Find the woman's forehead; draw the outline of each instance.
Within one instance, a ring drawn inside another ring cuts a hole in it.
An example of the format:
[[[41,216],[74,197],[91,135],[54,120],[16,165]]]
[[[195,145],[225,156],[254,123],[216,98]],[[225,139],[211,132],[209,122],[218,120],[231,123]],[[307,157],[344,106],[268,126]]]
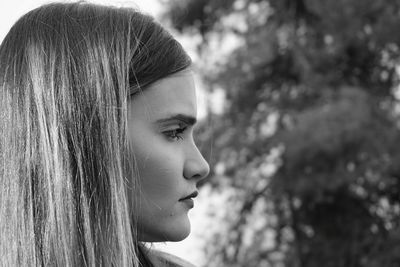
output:
[[[176,114],[184,114],[195,118],[197,114],[197,102],[192,71],[184,71],[161,79],[144,90],[131,99],[129,106],[130,109],[129,114],[135,117],[141,116],[150,117],[158,120],[164,116]]]

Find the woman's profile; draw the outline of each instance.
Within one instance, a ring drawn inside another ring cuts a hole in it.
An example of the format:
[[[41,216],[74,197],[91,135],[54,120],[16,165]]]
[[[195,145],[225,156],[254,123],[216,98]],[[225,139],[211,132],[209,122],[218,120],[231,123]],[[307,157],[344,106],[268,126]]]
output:
[[[190,223],[187,215],[197,194],[196,183],[208,175],[209,167],[193,141],[193,128],[196,122],[196,98],[190,58],[178,42],[158,23],[151,17],[133,9],[101,6],[83,2],[75,3],[55,3],[42,6],[24,15],[11,29],[0,46],[0,266],[192,266],[179,258],[144,247],[143,242],[176,241],[183,240],[190,233]]]

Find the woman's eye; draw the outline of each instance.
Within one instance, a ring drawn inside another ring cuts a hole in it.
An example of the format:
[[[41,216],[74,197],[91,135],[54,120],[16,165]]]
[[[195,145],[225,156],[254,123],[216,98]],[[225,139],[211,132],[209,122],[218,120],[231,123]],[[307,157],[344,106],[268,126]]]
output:
[[[183,134],[186,129],[186,127],[182,128],[179,128],[171,130],[164,131],[163,134],[169,138],[176,141],[179,140],[183,140]]]

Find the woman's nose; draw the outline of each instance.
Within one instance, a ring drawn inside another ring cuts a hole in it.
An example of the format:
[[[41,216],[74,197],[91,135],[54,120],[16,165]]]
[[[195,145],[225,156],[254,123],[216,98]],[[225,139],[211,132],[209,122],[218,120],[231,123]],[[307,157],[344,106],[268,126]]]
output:
[[[210,169],[209,165],[202,155],[199,150],[195,144],[194,143],[190,153],[187,154],[187,157],[185,161],[184,170],[184,177],[187,179],[196,179],[196,182],[200,181],[200,180],[206,178],[209,173]]]

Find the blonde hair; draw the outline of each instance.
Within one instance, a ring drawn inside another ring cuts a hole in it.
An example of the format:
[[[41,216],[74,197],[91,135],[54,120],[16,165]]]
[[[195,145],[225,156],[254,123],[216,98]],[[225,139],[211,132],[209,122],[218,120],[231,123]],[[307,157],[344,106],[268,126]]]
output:
[[[132,9],[107,7],[80,2],[66,4],[56,3],[43,6],[26,14],[13,26],[0,47],[0,237],[0,266],[139,266],[134,202],[129,202],[126,187],[137,187],[135,172],[134,157],[127,140],[127,99],[129,95],[161,78],[188,67],[190,59],[176,40],[150,17]]]

